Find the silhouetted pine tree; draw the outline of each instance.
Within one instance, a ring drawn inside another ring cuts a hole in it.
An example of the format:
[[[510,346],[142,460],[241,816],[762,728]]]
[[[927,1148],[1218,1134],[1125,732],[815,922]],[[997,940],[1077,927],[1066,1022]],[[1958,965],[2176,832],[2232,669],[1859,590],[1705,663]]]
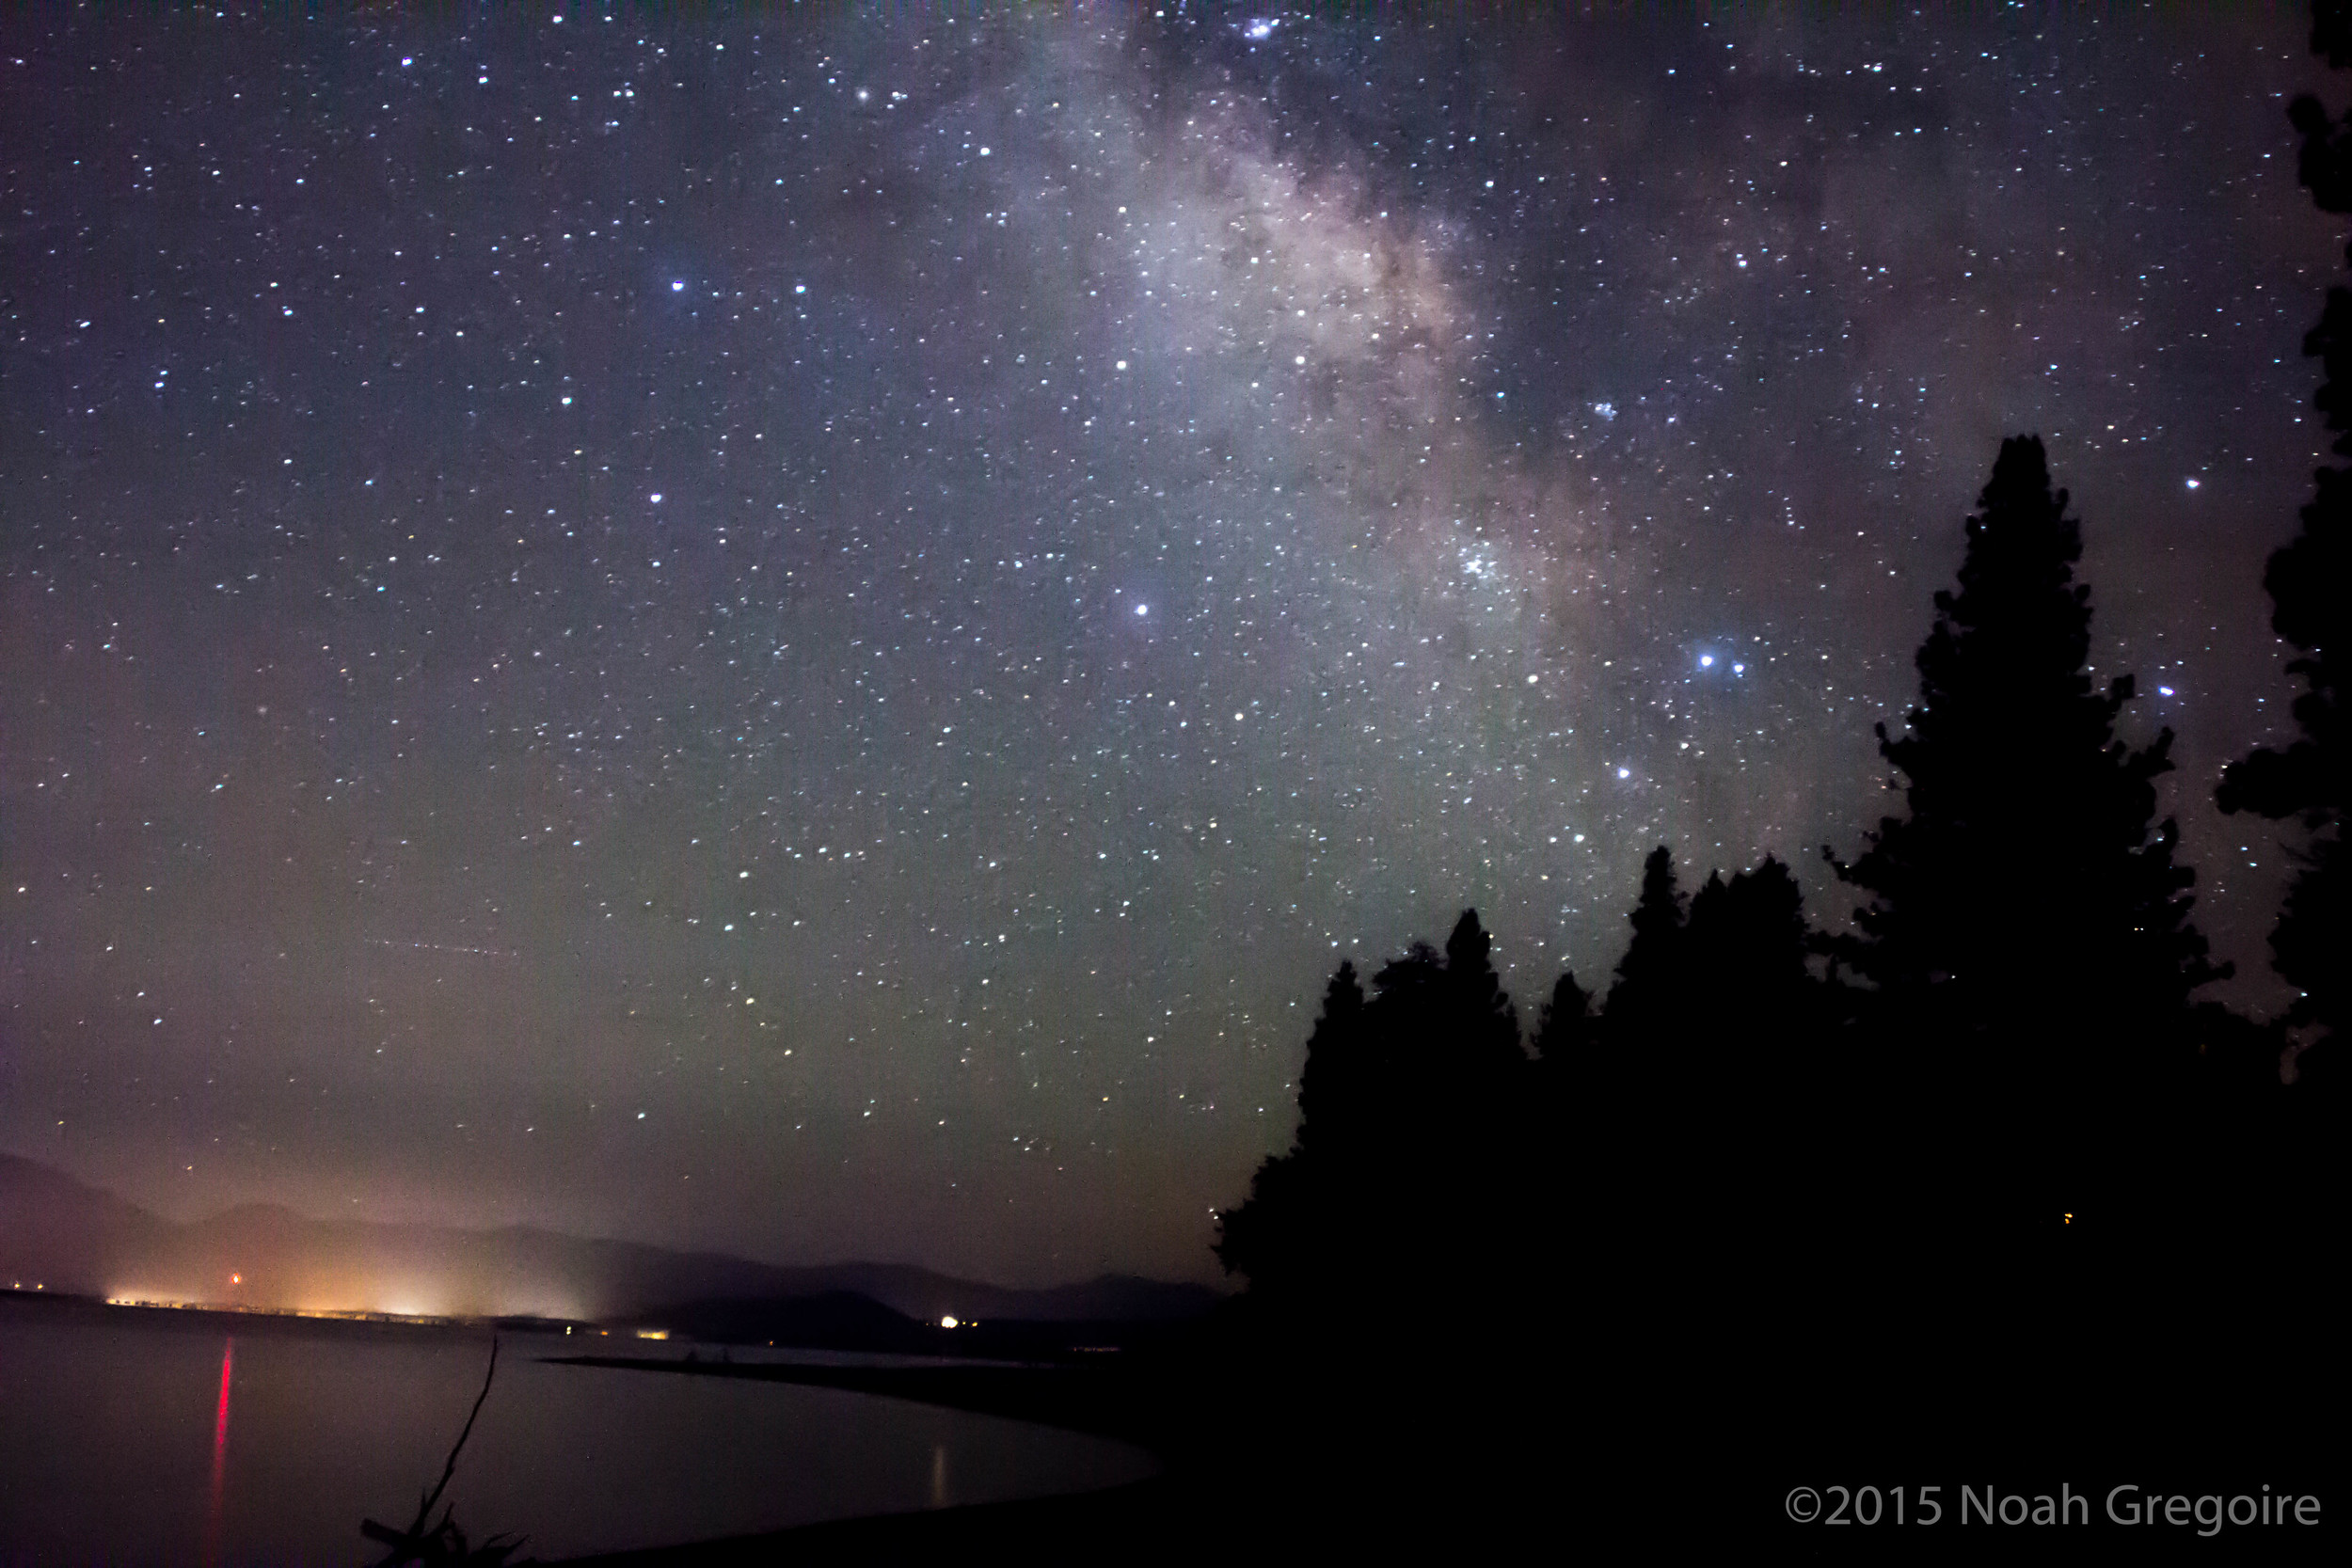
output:
[[[1262,1162],[1244,1204],[1220,1212],[1216,1251],[1226,1271],[1245,1275],[1259,1297],[1284,1307],[1312,1295],[1325,1277],[1343,1271],[1355,1238],[1339,1233],[1327,1196],[1330,1185],[1325,1167],[1347,1162],[1351,1145],[1364,1141],[1369,1112],[1366,1102],[1377,1075],[1365,1039],[1363,993],[1351,962],[1343,961],[1327,988],[1323,1008],[1311,1034],[1298,1088],[1301,1121],[1293,1149]]]
[[[1475,910],[1465,910],[1448,939],[1446,949],[1446,978],[1462,1036],[1452,1055],[1480,1095],[1525,1065],[1515,1006],[1502,987],[1491,958],[1491,939],[1480,924]]]
[[[1657,1283],[1657,1260],[1684,1239],[1686,1195],[1670,1131],[1678,1107],[1671,1089],[1683,1044],[1685,900],[1678,890],[1671,849],[1661,844],[1645,858],[1639,897],[1629,918],[1633,931],[1594,1027],[1596,1048],[1565,1097],[1564,1122],[1573,1137],[1570,1188],[1587,1207],[1581,1217],[1589,1247],[1621,1272]]]
[[[2226,770],[2216,797],[2223,812],[2251,811],[2268,818],[2300,817],[2309,834],[2271,939],[2274,969],[2297,990],[2287,1021],[2313,1032],[2296,1065],[2299,1081],[2333,1103],[2344,1098],[2342,1059],[2352,1032],[2352,855],[2344,837],[2348,803],[2352,803],[2352,692],[2346,692],[2346,659],[2352,657],[2352,470],[2330,466],[2316,470],[2314,497],[2301,511],[2302,531],[2270,557],[2264,582],[2274,603],[2272,628],[2299,651],[2287,670],[2304,685],[2292,708],[2302,735],[2283,751],[2262,748]],[[2322,211],[2352,214],[2352,115],[2332,120],[2317,99],[2307,95],[2293,102],[2289,119],[2302,137],[2299,175]],[[2325,377],[2314,402],[2335,436],[2332,451],[2352,458],[2352,288],[2331,286],[2321,319],[2306,338],[2305,353],[2321,359]],[[2340,68],[2352,63],[2352,20],[2343,4],[2316,4],[2312,47]]]
[[[1803,912],[1801,891],[1785,864],[1770,855],[1756,867],[1736,873],[1727,882],[1716,872],[1692,900],[1682,939],[1684,1013],[1678,1078],[1720,1101],[1761,1116],[1767,1102],[1788,1099],[1797,1077],[1810,1077],[1810,1058],[1820,1046],[1819,984],[1807,967],[1809,935]]]
[[[2062,490],[2053,495],[2040,441],[2006,440],[1968,528],[1959,591],[1936,594],[1937,622],[1916,657],[1921,695],[1899,739],[1878,727],[1882,754],[1902,779],[1906,815],[1883,818],[1863,855],[1837,874],[1869,895],[1843,954],[1872,983],[1876,1047],[1902,1065],[1926,1188],[1903,1196],[1931,1212],[1889,1221],[1949,1232],[1952,1222],[2010,1240],[2155,1224],[2173,1151],[2149,1146],[2169,1135],[2201,1027],[2189,994],[2220,974],[2189,918],[2191,873],[2172,858],[2178,831],[2169,819],[2153,828],[2154,779],[2169,768],[2169,729],[2138,752],[2114,738],[2113,722],[2134,689],[2128,674],[2096,691],[2088,672],[2090,589],[2072,580],[2081,544]]]
[[[1506,1301],[1526,1307],[1530,1292],[1552,1275],[1563,1246],[1536,1202],[1546,1125],[1515,1006],[1501,984],[1491,958],[1491,940],[1472,910],[1465,910],[1447,941],[1446,974],[1458,1033],[1446,1053],[1457,1078],[1451,1131],[1456,1219],[1463,1228],[1466,1274]]]
[[[1806,963],[1810,937],[1803,912],[1803,895],[1787,865],[1769,854],[1756,867],[1736,873],[1726,884],[1717,874],[1692,901],[1686,925],[1687,962],[1721,978],[1719,983],[1738,996],[1732,1011],[1762,1024],[1801,1005],[1813,979]]]
[[[1327,988],[1322,1009],[1310,1038],[1298,1087],[1300,1116],[1299,1143],[1303,1148],[1313,1136],[1327,1142],[1345,1137],[1348,1125],[1361,1121],[1365,1077],[1370,1069],[1362,1037],[1363,993],[1352,961],[1343,960]]]
[[[1376,1048],[1391,1065],[1385,1115],[1391,1152],[1359,1189],[1409,1237],[1417,1262],[1466,1295],[1517,1292],[1533,1257],[1522,1207],[1533,1168],[1530,1143],[1535,1132],[1518,1020],[1492,967],[1489,940],[1473,911],[1465,911],[1448,938],[1443,957],[1420,942],[1378,972],[1367,1013]]]
[[[1535,1188],[1529,1199],[1541,1206],[1553,1246],[1574,1239],[1591,1247],[1590,1208],[1606,1175],[1586,1169],[1596,1143],[1597,1131],[1618,1112],[1597,1092],[1604,1059],[1593,994],[1579,985],[1571,973],[1562,973],[1539,1013],[1533,1041],[1535,1058],[1530,1073],[1534,1088],[1528,1110],[1532,1125],[1529,1152]]]
[[[1674,905],[1668,864],[1654,854],[1637,923],[1647,927],[1645,958],[1629,951],[1629,987],[1646,983],[1671,989],[1671,1005],[1613,1011],[1619,1025],[1645,1031],[1619,1045],[1655,1062],[1643,1076],[1655,1099],[1629,1123],[1645,1140],[1657,1174],[1651,1182],[1677,1231],[1700,1251],[1704,1271],[1751,1276],[1759,1259],[1785,1248],[1805,1201],[1801,1175],[1812,1154],[1811,1115],[1822,1045],[1819,983],[1807,968],[1808,941],[1800,891],[1785,864],[1772,858],[1727,879],[1715,871],[1693,897],[1679,928],[1666,923]],[[1661,939],[1674,942],[1672,962],[1645,979],[1645,964],[1657,962]]]
[[[1419,1277],[1435,1291],[1470,1297],[1520,1287],[1531,1269],[1526,1202],[1533,1126],[1518,1020],[1490,962],[1490,940],[1472,911],[1463,913],[1442,956],[1422,942],[1379,969],[1367,1001],[1349,964],[1343,965],[1328,987],[1300,1080],[1301,1124],[1294,1148],[1261,1164],[1248,1202],[1221,1215],[1217,1255],[1263,1301],[1327,1315],[1351,1309],[1369,1295],[1393,1303]]]
[[[1671,1026],[1682,1004],[1684,899],[1677,887],[1672,854],[1662,844],[1646,858],[1638,903],[1629,918],[1634,932],[1603,1007],[1613,1050],[1622,1057],[1644,1034]]]
[[[1594,1045],[1597,1021],[1592,1009],[1594,995],[1578,985],[1572,972],[1563,972],[1539,1014],[1533,1045],[1537,1058],[1549,1066],[1551,1075],[1557,1077],[1575,1072],[1581,1067],[1590,1065],[1582,1060]]]
[[[1722,1083],[1726,1070],[1736,1070],[1734,1051],[1723,1027],[1736,1005],[1726,993],[1737,985],[1733,975],[1742,935],[1729,917],[1730,889],[1719,870],[1712,870],[1691,901],[1677,938],[1669,996],[1673,1017],[1660,1025],[1649,1053],[1658,1059],[1654,1076],[1679,1103],[1684,1119],[1701,1111],[1711,1116],[1714,1103],[1729,1086]],[[1705,1157],[1712,1166],[1724,1151],[1709,1148]]]

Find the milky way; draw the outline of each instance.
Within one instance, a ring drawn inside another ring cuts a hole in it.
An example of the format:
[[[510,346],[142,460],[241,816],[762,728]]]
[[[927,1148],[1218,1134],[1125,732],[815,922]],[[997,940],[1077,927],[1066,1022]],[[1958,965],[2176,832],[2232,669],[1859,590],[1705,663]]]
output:
[[[2290,531],[2319,446],[2300,342],[2334,266],[2330,232],[2296,184],[2283,96],[2320,84],[2295,16],[2047,17],[1908,24],[1530,25],[1172,8],[959,15],[342,18],[33,11],[0,24],[0,863],[7,871],[0,1142],[181,1214],[250,1197],[355,1216],[538,1222],[797,1259],[894,1257],[1020,1281],[1123,1269],[1208,1277],[1212,1215],[1293,1128],[1293,1081],[1322,978],[1481,910],[1525,1017],[1564,961],[1592,983],[1614,962],[1642,854],[1670,841],[1692,877],[1781,854],[1831,922],[1850,904],[1818,865],[1884,809],[1869,729],[1913,695],[1911,662],[2001,435],[2040,432],[2084,520],[2103,670],[2139,673],[2128,731],[2181,730],[2173,790],[2208,928],[2260,1007],[2278,848],[2209,805],[2217,769],[2285,719],[2260,562]]]

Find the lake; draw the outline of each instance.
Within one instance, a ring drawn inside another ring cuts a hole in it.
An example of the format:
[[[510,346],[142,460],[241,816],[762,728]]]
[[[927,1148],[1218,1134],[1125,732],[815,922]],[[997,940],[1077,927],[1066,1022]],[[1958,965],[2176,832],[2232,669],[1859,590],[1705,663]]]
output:
[[[384,1553],[358,1533],[363,1514],[403,1528],[436,1478],[480,1387],[490,1347],[487,1334],[389,1325],[311,1325],[273,1319],[222,1333],[217,1320],[124,1310],[0,1304],[0,1562],[359,1564]],[[498,1532],[528,1536],[523,1555],[548,1559],[762,1531],[823,1520],[1088,1490],[1142,1479],[1157,1467],[1141,1449],[1081,1434],[837,1390],[546,1364],[536,1358],[589,1348],[563,1338],[522,1334],[503,1340],[495,1384],[445,1497],[471,1541]]]

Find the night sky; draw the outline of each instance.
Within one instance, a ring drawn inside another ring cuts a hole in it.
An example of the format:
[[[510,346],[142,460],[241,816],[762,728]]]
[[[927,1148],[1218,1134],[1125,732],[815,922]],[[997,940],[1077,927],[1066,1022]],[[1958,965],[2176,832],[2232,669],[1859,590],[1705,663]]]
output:
[[[2084,524],[2100,673],[2138,673],[2126,736],[2180,731],[2169,797],[2234,1002],[2278,1006],[2263,946],[2284,869],[2270,832],[2212,809],[2219,766],[2288,726],[2261,563],[2291,532],[2322,442],[2300,342],[2338,269],[2335,230],[2296,185],[2285,98],[2326,84],[2299,8],[1610,23],[1541,27],[1442,16],[1037,7],[981,19],[923,9],[288,15],[38,7],[0,24],[0,1144],[183,1218],[258,1199],[321,1215],[552,1226],[798,1261],[889,1258],[1025,1284],[1120,1270],[1212,1279],[1213,1216],[1294,1129],[1294,1081],[1322,983],[1342,955],[1374,962],[1478,907],[1526,1022],[1564,961],[1591,985],[1617,960],[1644,852],[1671,841],[1690,883],[1774,852],[1796,863],[1818,920],[1851,907],[1817,859],[1889,809],[1869,728],[1915,694],[1912,661],[2002,436],[2039,432]]]

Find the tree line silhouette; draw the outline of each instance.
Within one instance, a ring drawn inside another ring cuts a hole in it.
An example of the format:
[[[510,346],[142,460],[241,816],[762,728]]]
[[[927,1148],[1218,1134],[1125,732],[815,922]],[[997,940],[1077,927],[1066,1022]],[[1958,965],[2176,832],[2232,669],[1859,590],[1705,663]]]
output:
[[[2322,467],[2299,534],[2268,563],[2275,630],[2297,649],[2294,743],[2255,752],[2224,771],[2217,804],[2303,825],[2270,948],[2295,1000],[2281,1017],[2257,1022],[2201,993],[2229,974],[2196,927],[2176,820],[2155,816],[2173,734],[2135,748],[2116,732],[2137,691],[2129,674],[2094,684],[2079,528],[2035,437],[2006,439],[1970,519],[1956,588],[1938,593],[1903,733],[1876,730],[1897,802],[1847,859],[1820,850],[1852,902],[1850,921],[1814,926],[1790,868],[1773,857],[1683,894],[1668,846],[1647,856],[1624,955],[1603,985],[1560,974],[1526,1041],[1475,911],[1465,911],[1440,952],[1421,942],[1365,979],[1343,962],[1327,986],[1299,1081],[1296,1143],[1257,1170],[1247,1200],[1221,1214],[1216,1252],[1263,1322],[1331,1340],[1367,1319],[1433,1327],[1529,1323],[1607,1297],[1630,1343],[1703,1336],[1725,1319],[1818,1343],[1934,1322],[1997,1344],[2154,1336],[2229,1309],[2297,1321],[2321,1309],[2320,1262],[2342,1236],[2343,1054],[2352,957],[2352,871],[2343,841],[2348,764],[2343,625],[2352,594],[2352,469]],[[2335,287],[2307,345],[2328,373],[2317,398],[2341,456],[2352,456],[2352,288]],[[2298,100],[2302,179],[2327,211],[2352,214],[2352,126]],[[2352,23],[2323,5],[2314,47],[2352,64]]]
[[[1716,1506],[1712,1526],[1738,1539],[1824,1465],[2042,1464],[2117,1462],[2312,1465],[2344,1370],[2335,1259],[2344,1232],[2344,1045],[2352,999],[2352,862],[2342,841],[2352,766],[2343,671],[2352,584],[2352,467],[2321,467],[2299,532],[2267,565],[2275,631],[2294,648],[2296,736],[2228,766],[2215,804],[2286,822],[2294,870],[2269,944],[2292,1002],[2277,1018],[2250,1018],[2208,994],[2229,974],[2198,927],[2176,820],[2157,814],[2173,737],[2121,738],[2134,679],[2093,680],[2079,528],[2035,437],[2003,441],[1915,661],[1919,692],[1899,733],[1878,726],[1888,807],[1847,847],[1820,847],[1844,907],[1818,920],[1781,859],[1713,872],[1686,893],[1670,846],[1649,852],[1613,971],[1560,974],[1531,1022],[1505,996],[1477,912],[1369,974],[1340,964],[1306,1047],[1294,1146],[1259,1166],[1245,1200],[1219,1214],[1216,1255],[1246,1284],[1216,1354],[1258,1469],[1290,1476],[1334,1518],[1518,1518],[1579,1477],[1583,1498],[1638,1498],[1661,1519],[1695,1517],[1684,1477],[1716,1475],[1772,1492]],[[2352,458],[2352,288],[2335,287],[2306,345],[2327,372],[2317,399],[2340,458]],[[2326,211],[2352,214],[2352,124],[2298,100],[2302,179]],[[2352,6],[2321,5],[2314,47],[2352,65]]]
[[[2080,531],[2035,438],[2006,440],[1972,518],[1957,590],[1939,593],[1905,734],[1878,733],[1900,801],[1848,861],[1821,851],[1857,902],[1848,929],[1816,929],[1790,868],[1773,857],[1683,894],[1668,847],[1648,855],[1625,951],[1604,990],[1560,974],[1525,1046],[1475,911],[1462,914],[1441,952],[1419,943],[1364,981],[1344,962],[1328,983],[1300,1079],[1296,1145],[1259,1168],[1247,1201],[1221,1215],[1217,1255],[1267,1313],[1329,1325],[1379,1300],[1427,1318],[1465,1300],[1533,1312],[1564,1296],[1562,1253],[1640,1275],[1639,1291],[1700,1273],[1810,1299],[1841,1280],[1963,1297],[2044,1271],[2141,1274],[2134,1260],[2315,1247],[2328,1233],[2322,1158],[2342,1117],[2323,1065],[2341,1045],[2341,990],[2308,984],[2285,1019],[2257,1023],[2198,993],[2231,970],[2207,957],[2172,819],[2156,820],[2155,779],[2170,769],[2169,729],[2137,750],[2115,736],[2133,678],[2095,687],[2089,673],[2090,592],[2074,579]],[[2307,859],[2276,940],[2282,974],[2312,946],[2352,955],[2342,918],[2307,891],[2338,863],[2329,832]],[[2224,803],[2261,768],[2266,752],[2231,770]]]

